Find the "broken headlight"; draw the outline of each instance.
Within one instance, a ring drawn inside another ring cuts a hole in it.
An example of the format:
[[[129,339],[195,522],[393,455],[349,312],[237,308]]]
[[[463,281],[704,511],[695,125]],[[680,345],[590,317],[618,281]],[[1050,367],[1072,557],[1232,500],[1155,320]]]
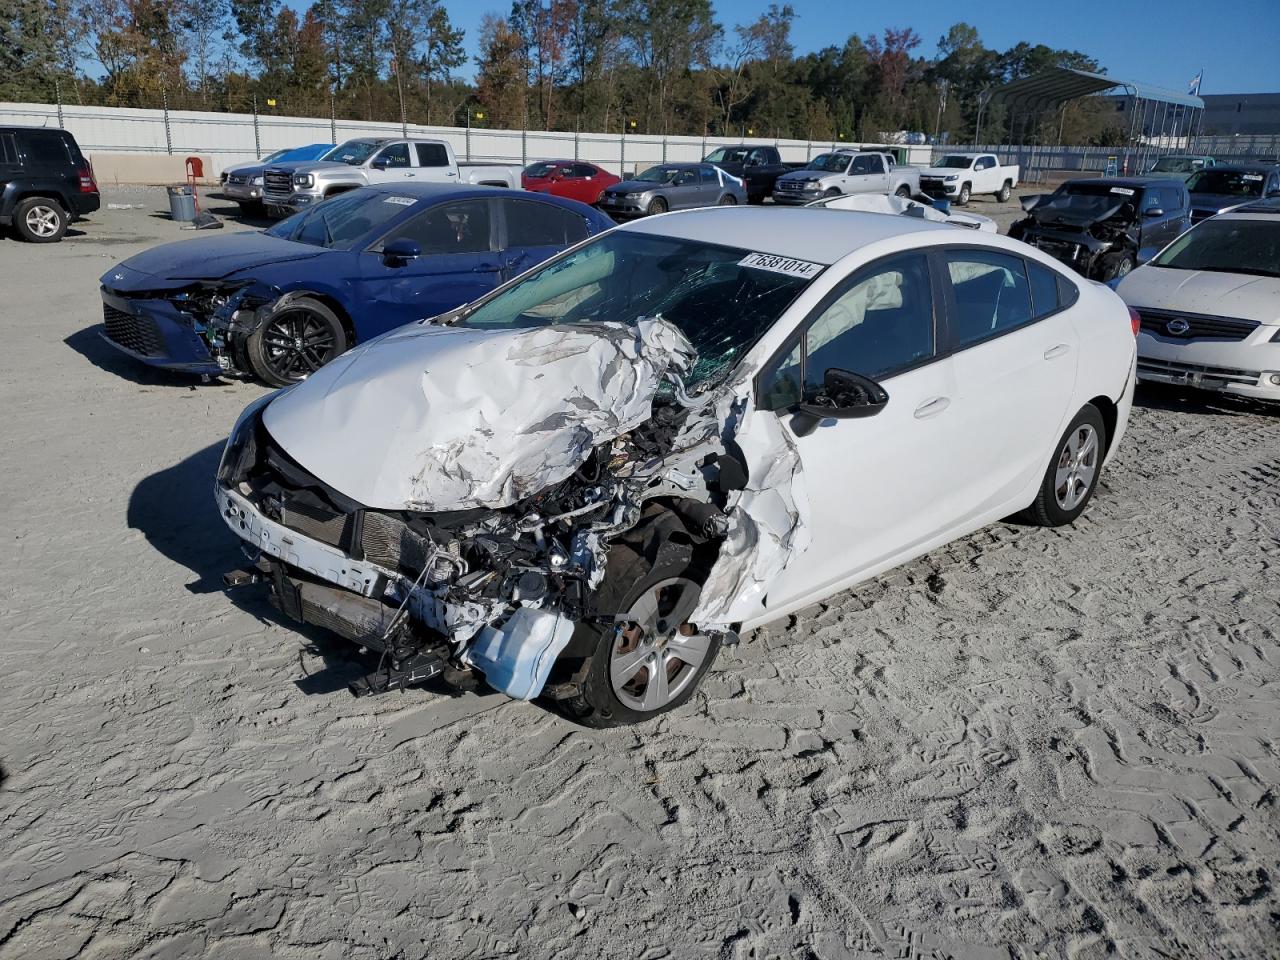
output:
[[[218,481],[230,485],[242,476],[249,464],[244,462],[247,458],[252,461],[254,451],[257,426],[260,421],[261,413],[269,403],[293,387],[286,387],[261,396],[248,404],[237,419],[230,433],[222,454],[217,475]]]

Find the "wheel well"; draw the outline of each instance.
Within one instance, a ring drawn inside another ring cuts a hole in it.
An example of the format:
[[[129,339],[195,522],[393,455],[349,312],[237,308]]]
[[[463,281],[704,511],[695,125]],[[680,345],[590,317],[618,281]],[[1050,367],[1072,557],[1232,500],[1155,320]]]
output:
[[[35,198],[42,198],[56,201],[65,213],[69,213],[70,207],[65,198],[60,194],[54,191],[38,190],[31,190],[29,189],[16,194],[13,201],[14,207],[26,199]]]
[[[348,341],[348,347],[355,346],[355,331],[351,320],[343,306],[334,298],[325,294],[307,290],[298,290],[286,295],[292,300],[303,298],[316,300],[333,310],[341,322]]]
[[[505,188],[510,188],[508,183],[500,181],[479,181],[477,185]]]
[[[346,186],[339,186],[327,189],[324,195],[326,199],[330,197],[356,189],[358,189],[353,185],[348,185]]]
[[[1092,399],[1088,402],[1100,411],[1106,431],[1105,445],[1103,453],[1105,458],[1112,444],[1118,422],[1118,408],[1112,400],[1105,396],[1099,396]]]

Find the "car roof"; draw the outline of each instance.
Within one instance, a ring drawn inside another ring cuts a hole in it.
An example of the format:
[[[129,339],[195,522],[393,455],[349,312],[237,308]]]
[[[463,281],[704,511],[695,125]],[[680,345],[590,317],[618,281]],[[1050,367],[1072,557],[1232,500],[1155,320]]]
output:
[[[952,225],[920,219],[850,211],[834,216],[827,210],[798,208],[713,207],[644,218],[617,228],[624,231],[727,246],[829,265],[853,252],[878,241],[913,233],[929,233],[940,230],[955,238],[956,232]],[[967,232],[964,238],[967,243],[973,239]]]
[[[1262,161],[1263,162],[1245,163],[1217,164],[1212,168],[1213,172],[1269,172],[1276,169],[1280,164]]]
[[[1064,186],[1079,184],[1132,187],[1161,186],[1176,185],[1176,181],[1172,181],[1167,178],[1151,177],[1106,177],[1102,178],[1078,178],[1064,182]]]
[[[1247,203],[1229,210],[1219,215],[1213,219],[1267,219],[1280,215],[1280,198],[1270,198]]]
[[[391,181],[374,184],[361,189],[402,197],[410,197],[419,201],[455,200],[497,198],[527,200],[559,206],[580,214],[594,214],[593,219],[608,219],[606,215],[578,201],[545,193],[510,189],[496,186],[463,186],[448,182],[412,183]]]

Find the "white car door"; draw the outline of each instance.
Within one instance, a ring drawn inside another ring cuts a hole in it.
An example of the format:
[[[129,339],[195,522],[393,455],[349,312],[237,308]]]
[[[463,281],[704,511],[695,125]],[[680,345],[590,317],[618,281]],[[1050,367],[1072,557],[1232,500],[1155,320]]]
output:
[[[413,179],[416,174],[412,164],[409,145],[405,142],[396,142],[384,145],[371,160],[367,174],[371,183],[395,182]]]
[[[1066,422],[1077,411],[1069,409],[1074,390],[1080,345],[1068,304],[1073,301],[1074,284],[1046,266],[1003,251],[967,247],[943,252],[949,299],[948,315],[958,389],[950,412],[954,426],[969,439],[957,448],[949,472],[958,492],[963,491],[958,519],[963,522],[1002,506],[1041,477]],[[1016,510],[1028,504],[1012,504]]]
[[[432,182],[455,182],[458,178],[458,173],[451,162],[447,148],[443,143],[428,143],[420,142],[413,145],[417,162],[417,175],[419,179]]]
[[[952,521],[951,466],[955,448],[966,440],[956,432],[948,407],[956,388],[952,361],[938,356],[935,316],[940,313],[926,253],[898,254],[862,268],[832,291],[759,375],[757,397],[760,408],[779,415],[798,448],[810,507],[811,545],[786,568],[767,595],[768,610],[820,598],[911,552]],[[793,412],[797,403],[821,394],[827,369],[846,370],[876,379],[889,394],[888,404],[875,415],[856,419],[827,419],[806,433],[813,421]]]

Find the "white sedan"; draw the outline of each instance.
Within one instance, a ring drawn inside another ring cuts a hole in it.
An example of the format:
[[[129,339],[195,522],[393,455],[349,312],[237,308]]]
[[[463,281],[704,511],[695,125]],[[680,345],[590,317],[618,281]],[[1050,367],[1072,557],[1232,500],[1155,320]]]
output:
[[[687,701],[724,643],[1015,512],[1040,525],[1070,525],[1086,507],[1126,427],[1132,401],[1136,322],[1113,291],[1067,273],[1056,261],[1006,237],[911,216],[738,208],[655,216],[591,239],[455,312],[395,331],[340,356],[301,384],[250,405],[235,426],[219,468],[215,497],[226,522],[257,556],[253,568],[230,575],[228,583],[267,580],[278,608],[298,620],[327,627],[369,651],[369,672],[352,690],[372,694],[441,674],[457,683],[485,682],[515,698],[544,697],[584,724],[603,726],[646,720]]]
[[[1128,275],[1116,288],[1120,295],[1140,316],[1138,380],[1183,386],[1269,400],[1280,400],[1280,201],[1260,201],[1205,220],[1173,242],[1146,265]]]

